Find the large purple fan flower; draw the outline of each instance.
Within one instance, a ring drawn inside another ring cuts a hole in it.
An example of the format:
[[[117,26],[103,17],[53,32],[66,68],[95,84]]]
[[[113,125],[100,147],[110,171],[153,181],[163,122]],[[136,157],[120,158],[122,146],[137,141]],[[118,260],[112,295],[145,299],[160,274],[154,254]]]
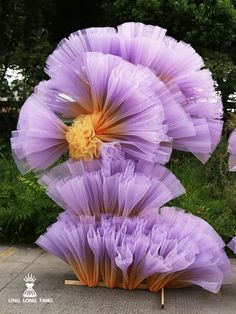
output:
[[[35,92],[24,104],[20,113],[17,131],[13,131],[11,143],[14,157],[19,168],[22,173],[31,170],[37,171],[46,169],[67,151],[73,160],[91,160],[99,157],[106,143],[119,143],[126,155],[135,159],[141,159],[153,162],[166,163],[170,157],[171,149],[171,138],[166,135],[167,127],[164,123],[164,113],[161,97],[169,98],[168,91],[163,83],[155,77],[151,70],[141,66],[136,66],[115,56],[89,52],[79,56],[69,64],[62,65],[58,68],[57,75],[48,81],[40,83]]]
[[[202,68],[204,67],[204,63],[202,59],[191,46],[183,42],[178,42],[174,39],[165,35],[167,31],[159,27],[140,23],[126,23],[118,26],[117,32],[114,28],[107,27],[101,28],[91,28],[76,32],[70,35],[69,39],[65,39],[60,43],[55,51],[48,57],[46,72],[53,78],[58,77],[61,68],[73,63],[80,58],[83,53],[89,51],[99,51],[107,54],[111,54],[120,56],[124,59],[136,65],[140,64],[151,69],[166,87],[169,92],[168,97],[161,97],[161,92],[157,91],[160,98],[163,104],[165,115],[165,122],[168,126],[168,135],[173,138],[173,148],[180,150],[192,152],[203,162],[207,161],[219,142],[222,129],[222,103],[214,88],[214,83],[210,71]]]
[[[229,139],[228,146],[228,151],[230,155],[229,158],[229,170],[232,171],[236,171],[236,128],[231,134]]]
[[[104,215],[97,219],[93,216],[82,216],[78,217],[68,213],[61,214],[57,222],[48,228],[47,232],[37,240],[37,244],[49,252],[69,263],[79,280],[85,285],[96,286],[101,276],[107,287],[113,288],[122,283],[124,289],[135,289],[145,281],[150,291],[157,291],[164,287],[185,287],[193,284],[198,285],[212,292],[218,292],[222,284],[232,282],[232,272],[230,263],[223,249],[224,243],[211,226],[201,219],[185,212],[174,208],[163,208],[160,213],[144,218],[113,217]]]
[[[83,215],[87,215],[99,217],[102,214],[107,214],[124,217],[129,216],[143,216],[148,214],[159,208],[169,201],[184,193],[185,191],[178,179],[168,170],[163,166],[143,161],[137,161],[123,158],[118,149],[111,145],[107,145],[103,153],[102,158],[91,161],[68,161],[54,168],[41,177],[40,183],[47,187],[46,193],[65,210],[78,216]]]

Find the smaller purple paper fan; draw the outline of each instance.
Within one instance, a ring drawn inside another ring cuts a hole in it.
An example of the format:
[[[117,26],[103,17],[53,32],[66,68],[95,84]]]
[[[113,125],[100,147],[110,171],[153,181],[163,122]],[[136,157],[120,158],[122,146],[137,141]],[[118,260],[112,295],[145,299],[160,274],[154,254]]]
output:
[[[123,282],[123,288],[131,290],[136,288],[142,283],[146,283],[150,291],[157,291],[164,287],[184,287],[194,284],[215,293],[219,291],[222,284],[231,282],[232,276],[232,271],[230,263],[224,251],[224,243],[214,229],[202,219],[175,208],[161,208],[160,213],[143,218],[138,217],[132,218],[113,217],[109,215],[103,215],[99,218],[88,216],[78,217],[67,212],[60,214],[57,222],[50,226],[45,234],[40,236],[36,243],[44,249],[62,259],[70,265],[78,278],[85,285],[96,286],[101,278],[107,287],[114,288]]]
[[[104,148],[101,158],[93,161],[68,161],[54,168],[41,177],[39,182],[47,188],[46,192],[50,197],[64,209],[78,216],[82,215],[86,215],[99,217],[102,214],[108,214],[125,217],[128,216],[144,216],[150,213],[155,209],[159,208],[171,200],[184,193],[185,191],[179,180],[168,170],[163,166],[143,161],[136,161],[124,158],[119,149],[113,145],[107,144]]]
[[[228,151],[230,155],[229,158],[229,171],[236,171],[236,128],[231,134],[229,138],[228,147]]]

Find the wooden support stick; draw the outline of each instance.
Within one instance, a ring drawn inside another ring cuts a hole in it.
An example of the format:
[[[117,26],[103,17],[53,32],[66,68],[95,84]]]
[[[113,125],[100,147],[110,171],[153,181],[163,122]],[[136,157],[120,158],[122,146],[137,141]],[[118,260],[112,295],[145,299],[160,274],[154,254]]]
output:
[[[87,286],[87,285],[82,283],[81,281],[77,280],[65,280],[65,284],[68,285],[74,285],[83,286]],[[142,289],[147,290],[148,288],[146,284],[141,284],[135,289]],[[95,286],[106,287],[107,287],[104,282],[97,282],[99,283]],[[123,288],[123,283],[119,283],[117,287],[119,288]]]
[[[164,288],[162,288],[161,291],[161,308],[164,309]]]
[[[82,283],[81,281],[77,280],[65,280],[65,285],[74,285],[83,286],[87,286],[87,285]],[[161,308],[164,309],[164,288],[161,288]],[[148,288],[146,284],[141,284],[135,289],[142,289],[147,290]],[[97,282],[99,283],[95,286],[106,287],[107,287],[104,282]],[[123,283],[119,283],[121,284],[118,284],[117,288],[124,288]]]
[[[217,294],[217,296],[218,296],[222,299],[223,298],[221,292],[221,290],[219,290]]]

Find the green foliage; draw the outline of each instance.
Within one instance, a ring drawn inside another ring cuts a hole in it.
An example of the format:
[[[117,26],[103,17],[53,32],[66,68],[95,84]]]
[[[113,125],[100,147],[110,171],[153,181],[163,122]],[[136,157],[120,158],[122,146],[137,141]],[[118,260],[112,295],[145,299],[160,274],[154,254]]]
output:
[[[236,109],[236,95],[230,99],[231,94],[236,91],[236,63],[231,54],[203,49],[202,54],[207,67],[209,68],[213,75],[213,79],[217,82],[217,88],[220,92],[224,106],[225,119],[229,119],[229,109]]]
[[[138,21],[166,27],[170,33],[172,35],[179,39],[183,39],[196,45],[195,46],[206,47],[215,50],[227,50],[235,43],[236,35],[235,31],[236,25],[236,10],[233,1],[229,0],[206,0],[202,1],[184,0],[153,0],[149,1],[145,0],[121,0],[109,1],[102,1],[104,13],[104,18],[110,25],[127,21]]]
[[[186,189],[186,194],[172,201],[170,204],[184,209],[196,215],[201,217],[210,223],[214,228],[224,239],[227,243],[236,233],[236,179],[235,174],[228,171],[228,155],[226,152],[226,142],[224,138],[215,152],[207,164],[203,165],[193,156],[186,156],[186,153],[177,152],[174,154],[169,166],[172,171],[178,178]]]
[[[38,82],[46,77],[43,71],[45,60],[47,56],[52,49],[52,45],[49,41],[48,35],[48,31],[45,27],[45,23],[43,14],[49,7],[50,2],[37,0],[32,2],[25,0],[20,1],[10,0],[0,4],[0,22],[1,30],[0,53],[0,97],[7,98],[7,110],[11,112],[18,111],[19,108],[32,91],[34,87]],[[7,79],[7,71],[14,70],[20,70],[24,80],[15,79],[10,85]]]
[[[206,0],[202,1],[184,0],[153,0],[149,1],[145,0],[116,0],[114,1],[106,0],[102,2],[105,24],[107,24],[115,26],[126,21],[138,21],[161,26],[167,29],[168,34],[180,40],[183,40],[191,44],[203,57],[207,67],[213,72],[213,77],[217,82],[217,88],[221,93],[224,106],[225,120],[227,117],[227,109],[236,108],[236,99],[229,101],[229,96],[236,91],[236,65],[235,61],[236,31],[236,12],[235,1],[227,0]]]
[[[229,97],[236,89],[235,49],[236,43],[236,13],[235,0],[128,0],[96,0],[66,2],[62,0],[37,0],[33,1],[25,0],[9,0],[0,5],[0,21],[1,31],[0,54],[0,96],[7,97],[9,105],[12,109],[17,111],[25,99],[32,91],[35,85],[41,80],[46,78],[43,69],[46,58],[60,40],[76,30],[87,27],[109,25],[114,26],[127,21],[139,21],[164,27],[168,30],[168,34],[178,39],[190,43],[197,51],[203,55],[207,65],[211,70],[218,85],[217,89],[221,91],[226,115],[228,108],[236,108],[236,101],[229,103]],[[8,68],[21,70],[24,77],[24,81],[16,80],[10,85],[6,78],[6,72]]]
[[[8,96],[8,100],[13,101],[17,98],[18,103],[22,104],[28,96],[32,93],[34,88],[41,80],[46,78],[44,71],[44,67],[45,61],[51,49],[51,45],[47,39],[46,34],[36,34],[33,39],[34,44],[32,46],[30,50],[27,46],[23,41],[19,42],[14,52],[14,56],[12,56],[12,60],[14,57],[14,63],[8,66],[8,69],[19,70],[23,77],[22,81],[16,78],[16,79],[12,81],[10,87],[8,83],[8,88],[10,99]],[[11,111],[15,111],[19,108],[15,107]]]
[[[0,156],[1,182],[0,180],[0,241],[15,242],[31,242],[35,240],[37,236],[44,232],[47,226],[55,221],[58,214],[61,210],[59,208],[45,193],[44,189],[38,185],[36,178],[32,175],[21,176],[14,162],[11,158],[10,153],[3,153],[7,147],[1,147]]]

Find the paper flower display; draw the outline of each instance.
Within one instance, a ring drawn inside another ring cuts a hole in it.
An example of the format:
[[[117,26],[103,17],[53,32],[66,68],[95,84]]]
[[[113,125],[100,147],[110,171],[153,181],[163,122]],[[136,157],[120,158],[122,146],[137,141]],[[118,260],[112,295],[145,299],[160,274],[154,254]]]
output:
[[[213,292],[218,292],[222,284],[231,282],[232,270],[224,249],[225,244],[217,233],[203,220],[176,208],[162,206],[176,197],[182,195],[185,191],[179,180],[164,166],[169,160],[173,149],[191,152],[204,163],[208,160],[220,140],[222,128],[222,103],[214,88],[214,83],[210,72],[206,70],[202,59],[191,46],[168,37],[165,30],[159,27],[137,23],[126,23],[116,28],[92,28],[72,33],[68,39],[64,39],[48,59],[46,69],[49,79],[40,83],[22,107],[16,131],[12,133],[11,144],[14,159],[21,172],[34,171],[40,175],[39,181],[46,189],[46,193],[65,210],[37,241],[38,245],[68,263],[81,283],[90,287],[98,285],[101,280],[109,288],[121,287],[130,290],[144,285],[151,291],[158,291],[166,287],[183,287],[194,284]]]
[[[232,171],[236,171],[236,128],[231,134],[229,138],[228,148],[229,156],[229,170]]]
[[[57,222],[48,228],[47,232],[37,240],[37,244],[49,252],[69,263],[77,277],[82,283],[91,287],[97,285],[101,278],[107,287],[114,288],[122,282],[123,288],[131,290],[136,288],[145,281],[150,291],[157,291],[164,287],[183,287],[194,284],[215,293],[219,291],[221,284],[230,282],[231,274],[230,264],[223,249],[224,243],[214,230],[204,220],[174,208],[162,208],[161,212],[150,217],[140,218],[115,217],[102,215],[96,220],[94,216],[76,216],[66,213],[61,214]]]

